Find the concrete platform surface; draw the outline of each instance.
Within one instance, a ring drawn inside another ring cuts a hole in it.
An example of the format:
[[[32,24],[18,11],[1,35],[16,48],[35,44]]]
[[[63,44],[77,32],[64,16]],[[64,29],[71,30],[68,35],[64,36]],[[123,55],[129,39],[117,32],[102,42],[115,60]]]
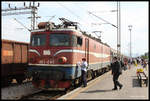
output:
[[[149,83],[147,87],[146,86],[140,87],[140,85],[137,78],[136,73],[136,67],[132,66],[132,68],[125,71],[124,70],[122,74],[119,78],[119,82],[123,84],[123,88],[120,90],[112,90],[113,86],[114,87],[112,78],[111,71],[110,71],[95,79],[89,82],[87,87],[80,87],[65,95],[57,99],[60,99],[93,99],[149,99]],[[148,69],[143,70],[145,71],[147,75],[149,74],[148,71]]]

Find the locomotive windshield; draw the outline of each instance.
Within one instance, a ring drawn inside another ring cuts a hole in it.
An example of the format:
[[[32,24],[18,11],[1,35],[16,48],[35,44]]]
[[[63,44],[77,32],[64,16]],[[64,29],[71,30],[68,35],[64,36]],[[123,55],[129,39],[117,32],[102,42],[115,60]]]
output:
[[[70,36],[67,34],[50,34],[50,46],[70,46]]]
[[[31,40],[31,46],[42,46],[46,44],[46,35],[42,34],[43,35],[32,35]]]

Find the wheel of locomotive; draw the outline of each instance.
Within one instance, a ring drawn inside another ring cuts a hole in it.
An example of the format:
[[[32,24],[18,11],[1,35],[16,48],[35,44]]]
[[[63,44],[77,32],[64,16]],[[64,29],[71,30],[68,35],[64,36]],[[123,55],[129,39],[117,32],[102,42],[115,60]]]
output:
[[[17,78],[16,80],[18,84],[20,84],[24,81],[21,79],[20,79]]]
[[[81,81],[80,82],[80,78],[76,78],[74,81],[74,86],[75,88],[79,86]]]
[[[97,70],[96,72],[96,76],[97,78],[100,74],[99,71],[101,70]]]
[[[3,79],[2,77],[2,83],[1,81],[2,87],[5,86],[9,86],[11,84],[12,80],[12,79],[8,77],[4,77]]]
[[[21,76],[17,76],[16,79],[17,83],[20,84],[24,81],[22,80],[25,80],[25,76],[23,75],[19,75]]]
[[[105,68],[102,68],[102,74],[106,73],[105,72]]]
[[[104,67],[104,74],[106,71],[106,67]]]
[[[70,88],[65,88],[63,92],[66,94],[71,90],[75,89],[72,87],[68,87]]]
[[[87,72],[87,81],[92,79],[92,77],[93,75],[91,70],[90,70],[88,71]]]
[[[99,77],[102,73],[102,69],[99,69],[97,74]]]
[[[82,77],[79,77],[79,81],[78,86],[81,86],[82,84]]]
[[[98,70],[96,70],[95,73],[95,77],[98,77]]]
[[[75,78],[72,82],[72,87],[75,87],[76,85],[76,80]]]
[[[93,80],[96,76],[96,72],[92,70],[91,72],[92,78]]]

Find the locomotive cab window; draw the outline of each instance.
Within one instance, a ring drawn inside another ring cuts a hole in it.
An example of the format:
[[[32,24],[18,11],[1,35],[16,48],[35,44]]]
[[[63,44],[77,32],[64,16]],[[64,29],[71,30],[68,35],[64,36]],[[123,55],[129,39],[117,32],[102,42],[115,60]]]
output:
[[[64,34],[60,33],[61,34],[50,34],[50,39],[49,41],[50,43],[49,42],[50,46],[70,46],[70,36],[68,34]]]
[[[31,40],[31,46],[42,46],[46,44],[46,35],[32,35]]]

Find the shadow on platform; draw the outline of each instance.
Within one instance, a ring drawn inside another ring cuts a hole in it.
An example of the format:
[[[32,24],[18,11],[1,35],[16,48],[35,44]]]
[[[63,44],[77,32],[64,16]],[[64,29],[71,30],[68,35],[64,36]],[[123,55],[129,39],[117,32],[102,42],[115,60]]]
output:
[[[132,86],[135,87],[140,87],[140,85],[138,79],[132,79]]]
[[[109,90],[98,90],[88,91],[84,91],[81,93],[93,93],[102,92],[106,92],[115,91],[111,89],[107,89]]]

